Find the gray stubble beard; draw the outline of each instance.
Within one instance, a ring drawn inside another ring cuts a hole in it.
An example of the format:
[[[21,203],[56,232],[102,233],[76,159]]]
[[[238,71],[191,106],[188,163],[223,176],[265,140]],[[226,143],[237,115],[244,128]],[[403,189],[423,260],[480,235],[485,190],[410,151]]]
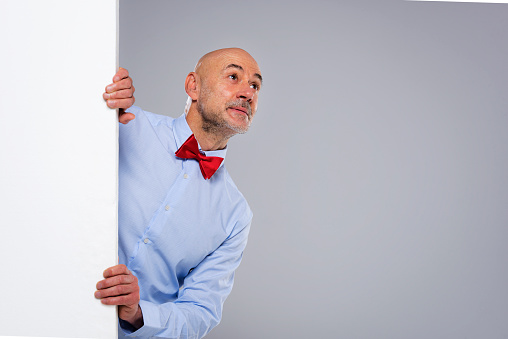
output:
[[[252,113],[250,105],[246,102],[242,100],[236,100],[232,102],[227,103],[225,109],[229,107],[235,106],[239,106],[243,107],[247,109],[248,119],[248,124],[246,128],[241,128],[237,126],[232,126],[224,119],[222,117],[219,112],[212,112],[205,110],[202,99],[197,102],[197,109],[202,118],[202,129],[207,133],[229,138],[230,137],[236,134],[242,134],[246,133],[250,126],[252,117]],[[228,131],[229,133],[225,132]]]

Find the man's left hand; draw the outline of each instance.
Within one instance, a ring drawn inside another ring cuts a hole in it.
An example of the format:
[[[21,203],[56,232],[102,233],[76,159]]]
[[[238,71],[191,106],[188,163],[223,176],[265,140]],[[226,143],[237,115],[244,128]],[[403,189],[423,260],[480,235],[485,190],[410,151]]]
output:
[[[139,306],[140,297],[137,277],[130,272],[125,265],[116,265],[105,270],[103,274],[105,279],[98,282],[96,286],[97,290],[94,296],[106,305],[118,305],[118,314],[119,318],[128,322],[137,329],[143,326],[143,320],[141,308]]]

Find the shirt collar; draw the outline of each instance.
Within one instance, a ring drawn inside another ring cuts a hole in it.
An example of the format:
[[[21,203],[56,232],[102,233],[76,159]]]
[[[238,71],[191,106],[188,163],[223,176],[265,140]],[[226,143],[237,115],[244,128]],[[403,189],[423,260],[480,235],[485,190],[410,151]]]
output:
[[[185,117],[185,113],[178,118],[173,120],[173,130],[176,144],[177,148],[178,150],[181,146],[193,133],[188,124]],[[213,156],[220,157],[225,159],[227,150],[227,147],[221,150],[209,151],[203,152],[198,141],[199,150],[207,156]],[[221,167],[224,163],[224,160],[221,164]]]

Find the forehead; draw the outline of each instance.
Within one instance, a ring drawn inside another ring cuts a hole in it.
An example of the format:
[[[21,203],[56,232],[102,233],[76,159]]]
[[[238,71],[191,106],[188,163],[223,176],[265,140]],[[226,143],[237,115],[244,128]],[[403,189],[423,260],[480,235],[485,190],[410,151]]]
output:
[[[212,70],[215,72],[223,72],[229,69],[235,69],[246,72],[250,75],[254,76],[261,75],[261,72],[257,63],[250,55],[245,52],[228,52],[222,52],[212,56],[208,61],[210,70]]]

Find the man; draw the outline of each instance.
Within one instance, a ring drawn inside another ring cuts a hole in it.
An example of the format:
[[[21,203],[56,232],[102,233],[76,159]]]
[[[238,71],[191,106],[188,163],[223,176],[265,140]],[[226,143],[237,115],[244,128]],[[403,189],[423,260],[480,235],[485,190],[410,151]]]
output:
[[[255,114],[262,77],[256,61],[244,50],[231,48],[210,52],[200,59],[194,71],[189,73],[185,81],[185,89],[189,97],[185,114],[177,119],[156,115],[134,107],[120,114],[119,121],[126,125],[120,125],[119,195],[119,265],[106,269],[103,280],[97,283],[95,295],[103,304],[117,305],[120,322],[119,337],[130,336],[178,338],[201,338],[220,322],[223,302],[232,288],[234,271],[240,262],[253,215],[245,200],[232,181],[222,161],[225,155],[227,142],[233,135],[247,131]],[[132,82],[126,70],[120,69],[113,79],[114,83],[106,87],[105,99],[110,108],[127,108],[134,103]]]

